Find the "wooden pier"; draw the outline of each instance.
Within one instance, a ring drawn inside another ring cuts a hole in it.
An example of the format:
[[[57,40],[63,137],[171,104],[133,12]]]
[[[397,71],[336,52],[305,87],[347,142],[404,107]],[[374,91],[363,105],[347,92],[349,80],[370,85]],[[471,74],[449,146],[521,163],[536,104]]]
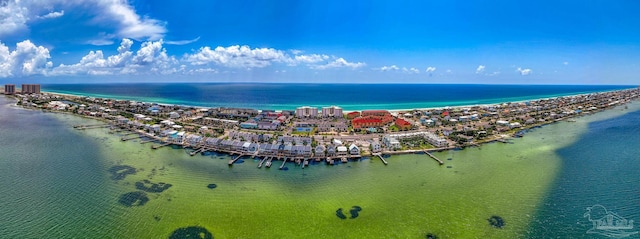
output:
[[[287,161],[287,157],[286,159],[285,157],[281,166],[278,168],[282,170],[284,168]]]
[[[98,128],[110,127],[109,126],[111,125],[107,124],[96,124],[92,125],[76,125],[72,127],[79,130],[89,129]]]
[[[259,163],[257,167],[260,168],[261,168],[263,164],[269,157],[264,157]]]
[[[498,142],[505,143],[512,143],[506,140],[507,139],[500,138],[495,140]]]
[[[443,165],[444,163],[443,161],[439,159],[428,151],[427,150],[423,151],[430,157],[439,163],[439,165]]]
[[[202,147],[198,149],[189,153],[191,157],[192,156],[193,156],[201,152],[207,151],[206,147]]]
[[[382,155],[383,154],[377,153],[375,153],[371,155],[379,157],[384,164],[387,165],[388,163],[384,158]]]
[[[156,149],[166,146],[173,144],[171,143],[165,143],[161,145],[152,145],[151,147],[152,149]]]
[[[243,154],[238,155],[235,159],[234,157],[234,159],[229,161],[228,164],[230,166],[233,164],[242,157],[246,155]]]
[[[127,139],[124,135],[121,139],[121,141],[126,141],[134,139],[146,137],[143,135],[136,135],[136,136],[128,138]]]

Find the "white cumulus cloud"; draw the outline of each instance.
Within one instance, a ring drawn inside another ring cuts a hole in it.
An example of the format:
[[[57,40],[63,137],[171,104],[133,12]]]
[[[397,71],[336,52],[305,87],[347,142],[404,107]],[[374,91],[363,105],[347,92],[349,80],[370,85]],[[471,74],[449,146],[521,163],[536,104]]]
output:
[[[133,41],[129,39],[123,39],[120,45],[117,49],[118,53],[105,58],[104,54],[101,50],[91,51],[81,59],[78,63],[71,65],[66,65],[62,64],[51,71],[51,75],[102,75],[123,74],[146,73],[152,73],[169,74],[179,72],[176,68],[178,61],[172,56],[167,55],[166,50],[163,46],[163,41],[151,41],[143,42],[138,50],[134,53],[131,49]]]
[[[412,68],[414,67],[409,68],[403,67],[402,70],[403,72],[408,73],[413,73],[418,74],[420,71],[416,68]]]
[[[343,67],[355,69],[361,67],[366,66],[366,64],[362,62],[349,62],[347,61],[343,58],[338,58],[333,61],[329,62],[325,65],[321,65],[311,66],[312,69],[320,69],[320,70],[332,68],[343,68]]]
[[[528,75],[533,71],[530,69],[526,68],[522,68],[518,67],[517,70],[520,74],[521,75],[526,76],[524,75]]]
[[[426,72],[428,73],[432,73],[432,72],[436,71],[436,67],[434,67],[430,66],[426,68]]]
[[[41,46],[37,46],[28,40],[26,40],[16,44],[15,50],[11,51],[7,46],[0,42],[0,77],[5,77],[26,76],[38,74],[46,74],[48,68],[52,67],[52,62],[48,60],[52,57],[50,57],[49,50],[45,47]]]
[[[483,65],[479,65],[476,70],[476,74],[482,73],[485,69],[485,66]]]
[[[399,67],[395,65],[390,65],[392,66],[384,66],[378,69],[381,71],[396,71],[400,69]]]
[[[236,45],[232,46],[226,47],[219,46],[212,50],[209,46],[202,47],[194,54],[186,56],[186,61],[194,65],[203,65],[211,63],[227,67],[244,68],[265,67],[269,65],[273,62],[285,62],[290,61],[283,51],[270,48],[251,48],[245,45],[241,46]]]
[[[305,63],[309,64],[316,63],[328,60],[330,57],[327,55],[313,54],[309,54],[311,55],[295,55],[293,58],[293,62],[292,60],[293,65],[300,63]]]

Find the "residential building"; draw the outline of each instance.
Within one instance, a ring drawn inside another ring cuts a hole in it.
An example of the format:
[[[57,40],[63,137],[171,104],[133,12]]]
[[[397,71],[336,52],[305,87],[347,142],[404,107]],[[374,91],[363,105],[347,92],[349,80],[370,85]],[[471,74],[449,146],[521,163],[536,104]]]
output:
[[[360,155],[360,150],[355,144],[351,144],[348,149],[349,150],[349,154],[352,155]]]
[[[382,148],[380,143],[376,141],[371,143],[372,151],[373,153],[377,153],[382,151]]]
[[[360,112],[355,111],[353,112],[348,113],[346,117],[347,117],[347,119],[351,120],[361,116]]]
[[[40,84],[22,84],[22,86],[21,90],[22,94],[40,94]]]
[[[342,108],[336,106],[332,106],[330,107],[323,107],[322,110],[322,115],[323,117],[327,117],[342,118],[343,116],[343,112]]]
[[[395,122],[395,126],[399,128],[398,129],[403,131],[410,130],[412,128],[412,124],[409,122],[401,118],[397,118]]]
[[[4,87],[4,94],[10,95],[15,94],[15,85],[13,84],[6,84]]]
[[[301,118],[313,118],[317,117],[318,113],[318,108],[306,106],[302,107],[297,108],[295,113],[296,117]]]

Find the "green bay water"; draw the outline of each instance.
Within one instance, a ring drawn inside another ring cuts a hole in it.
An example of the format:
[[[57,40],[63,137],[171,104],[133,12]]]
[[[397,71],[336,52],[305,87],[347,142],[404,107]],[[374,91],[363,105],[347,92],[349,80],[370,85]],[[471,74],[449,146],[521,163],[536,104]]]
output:
[[[99,122],[68,115],[26,110],[10,106],[10,100],[2,96],[0,112],[1,127],[0,185],[3,192],[0,196],[0,235],[16,238],[167,238],[178,228],[197,226],[205,228],[217,238],[424,238],[429,233],[445,238],[538,238],[534,226],[543,218],[551,193],[563,171],[563,149],[579,141],[588,130],[589,122],[616,117],[639,108],[635,102],[625,111],[617,109],[579,118],[574,122],[562,122],[535,129],[510,144],[494,143],[458,151],[447,151],[434,154],[445,161],[444,167],[422,154],[392,156],[387,167],[378,159],[370,159],[333,166],[319,164],[303,169],[288,162],[288,171],[277,170],[278,162],[270,169],[257,169],[257,161],[247,158],[242,163],[228,167],[229,156],[216,154],[189,156],[184,149],[166,147],[155,150],[137,140],[122,142],[119,134],[110,134],[108,129],[73,130],[72,124],[95,124]],[[122,194],[137,191],[135,183],[143,180],[173,184],[168,190],[160,193],[146,193],[150,200],[142,206],[127,207],[117,202]],[[120,181],[111,179],[107,169],[116,165],[130,165],[138,170]],[[335,214],[340,207],[349,218],[349,211],[354,205],[363,208],[356,219],[340,219]],[[491,227],[487,219],[494,215],[504,218],[505,226],[500,229]],[[556,226],[562,230],[573,227],[574,220]],[[211,183],[218,184],[214,190],[206,187]]]

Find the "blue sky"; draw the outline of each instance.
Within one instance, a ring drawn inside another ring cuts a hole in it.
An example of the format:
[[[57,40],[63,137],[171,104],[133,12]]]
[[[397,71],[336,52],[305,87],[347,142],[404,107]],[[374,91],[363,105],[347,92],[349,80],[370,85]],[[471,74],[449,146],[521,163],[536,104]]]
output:
[[[472,1],[255,1],[83,0],[9,0],[0,2],[0,82],[34,82],[47,83],[92,82],[275,82],[424,83],[533,84],[639,84],[640,66],[640,1]]]

